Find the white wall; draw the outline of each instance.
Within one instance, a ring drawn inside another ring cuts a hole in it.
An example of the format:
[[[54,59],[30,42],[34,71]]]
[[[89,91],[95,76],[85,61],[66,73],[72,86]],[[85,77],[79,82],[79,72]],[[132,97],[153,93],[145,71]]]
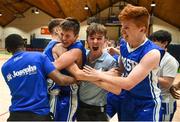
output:
[[[166,30],[172,34],[172,42],[170,43],[176,44],[180,44],[180,29],[177,28],[171,25],[160,19],[156,17],[153,17],[153,28],[152,26],[153,32],[154,32],[161,29]]]
[[[1,25],[0,28],[0,40],[3,32],[3,29]]]
[[[88,26],[87,23],[87,21],[83,21],[81,24],[81,26],[79,34],[79,39],[82,40],[86,40],[86,30]]]
[[[107,37],[111,40],[116,40],[117,41],[119,37],[119,31],[120,31],[118,26],[109,26],[105,27],[107,28]]]
[[[27,39],[27,42],[29,45],[30,41],[30,35],[35,34],[35,37],[38,38],[50,38],[50,35],[41,35],[40,33],[41,27],[47,27],[48,24],[51,19],[51,17],[50,16],[46,14],[41,11],[40,10],[40,14],[37,15],[32,13],[30,8],[28,11],[24,13],[25,17],[26,18],[17,18],[9,24],[4,28],[3,29],[2,35],[0,35],[0,38],[2,38],[2,40],[3,40],[1,45],[3,46],[0,46],[4,48],[4,41],[5,39],[8,35],[13,33],[20,34],[22,37]],[[1,34],[1,28],[0,30],[0,34]]]
[[[28,36],[29,38],[29,34],[26,32],[18,28],[14,27],[6,27],[3,32],[4,34],[3,35],[3,39],[4,41],[6,37],[10,34],[11,34],[15,33],[20,35],[24,38],[28,38],[29,40]],[[4,46],[4,42],[3,40],[3,44]]]

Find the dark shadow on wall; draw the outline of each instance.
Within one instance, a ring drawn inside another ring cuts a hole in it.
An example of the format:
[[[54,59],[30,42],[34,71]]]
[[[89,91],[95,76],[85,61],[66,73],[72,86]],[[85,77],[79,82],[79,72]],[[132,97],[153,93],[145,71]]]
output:
[[[168,52],[176,58],[176,61],[177,59],[180,64],[180,45],[176,44],[172,44],[168,46]]]

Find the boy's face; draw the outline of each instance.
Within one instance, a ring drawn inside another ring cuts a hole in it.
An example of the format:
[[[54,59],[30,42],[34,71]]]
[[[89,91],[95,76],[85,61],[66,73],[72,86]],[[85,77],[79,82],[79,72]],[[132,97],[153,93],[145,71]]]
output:
[[[122,25],[121,32],[124,39],[130,44],[131,44],[136,41],[138,41],[144,36],[145,32],[145,31],[144,27],[139,27],[136,25],[135,25],[134,21],[136,20],[125,20],[127,21],[122,21],[121,23]]]
[[[101,52],[103,49],[105,41],[105,36],[104,35],[99,33],[96,33],[92,35],[89,35],[87,39],[88,45],[91,51],[94,51]]]
[[[60,39],[64,47],[66,48],[73,44],[76,40],[78,37],[78,35],[75,35],[73,31],[71,30],[66,31],[62,30],[61,31],[59,34]]]

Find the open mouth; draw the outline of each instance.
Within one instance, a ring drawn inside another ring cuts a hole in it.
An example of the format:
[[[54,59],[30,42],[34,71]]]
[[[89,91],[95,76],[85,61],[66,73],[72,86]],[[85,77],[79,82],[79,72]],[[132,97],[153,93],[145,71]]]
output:
[[[97,51],[99,48],[100,47],[92,47],[93,51]]]

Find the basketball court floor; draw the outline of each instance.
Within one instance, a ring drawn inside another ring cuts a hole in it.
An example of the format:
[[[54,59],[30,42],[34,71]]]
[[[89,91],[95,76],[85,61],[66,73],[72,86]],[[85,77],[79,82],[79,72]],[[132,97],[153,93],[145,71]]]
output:
[[[0,71],[0,122],[6,122],[7,118],[9,117],[9,113],[8,110],[9,106],[11,103],[10,99],[11,100],[10,92],[7,85],[6,84]],[[178,100],[177,103],[177,110],[174,117],[173,121],[180,121],[180,100]],[[4,55],[0,54],[0,69],[1,67],[5,61],[9,58],[9,55]],[[111,122],[117,122],[118,120],[117,121],[117,116],[115,115],[111,120]],[[175,80],[175,82],[176,82],[180,81],[180,74],[178,74]]]

